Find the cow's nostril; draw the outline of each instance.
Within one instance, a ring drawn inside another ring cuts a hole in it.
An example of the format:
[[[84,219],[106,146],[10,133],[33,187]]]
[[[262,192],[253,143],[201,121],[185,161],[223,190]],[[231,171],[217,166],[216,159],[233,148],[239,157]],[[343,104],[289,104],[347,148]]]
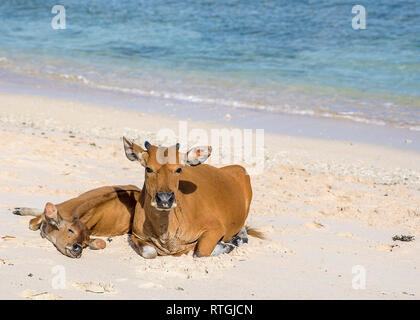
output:
[[[78,244],[73,244],[72,248],[72,252],[73,251],[77,253],[81,251],[82,249],[82,247]]]

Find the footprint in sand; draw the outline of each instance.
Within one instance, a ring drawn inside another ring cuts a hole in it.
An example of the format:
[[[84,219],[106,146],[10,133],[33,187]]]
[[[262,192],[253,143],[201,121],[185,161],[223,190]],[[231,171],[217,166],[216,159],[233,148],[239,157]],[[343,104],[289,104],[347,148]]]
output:
[[[24,298],[34,300],[56,300],[60,298],[48,292],[37,292],[33,290],[26,290],[22,292],[19,295]]]

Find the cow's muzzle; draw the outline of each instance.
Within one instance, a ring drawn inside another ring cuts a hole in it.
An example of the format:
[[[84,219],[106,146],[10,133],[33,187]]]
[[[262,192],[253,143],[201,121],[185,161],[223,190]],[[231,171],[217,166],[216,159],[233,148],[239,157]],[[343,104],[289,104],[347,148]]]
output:
[[[172,208],[174,204],[175,199],[175,195],[174,192],[157,192],[155,196],[156,204],[157,209],[164,210],[168,210]]]

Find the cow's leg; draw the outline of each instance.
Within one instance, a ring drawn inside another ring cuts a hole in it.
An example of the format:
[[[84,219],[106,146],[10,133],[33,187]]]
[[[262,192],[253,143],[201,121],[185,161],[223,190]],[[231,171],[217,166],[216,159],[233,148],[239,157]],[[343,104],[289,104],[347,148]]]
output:
[[[97,238],[95,239],[90,239],[88,244],[89,248],[93,250],[97,250],[104,249],[106,246],[106,242],[104,240]]]
[[[213,250],[211,254],[211,256],[217,256],[225,253],[229,253],[234,249],[237,247],[234,244],[230,243],[226,243],[222,241],[219,241]]]
[[[152,259],[157,257],[157,252],[155,248],[149,245],[136,237],[137,236],[132,235],[131,238],[132,241],[139,251],[139,254],[144,258],[148,259]]]
[[[207,231],[199,238],[194,254],[194,256],[199,257],[206,257],[212,255],[213,255],[213,251],[215,250],[217,245],[220,243],[220,245],[217,249],[217,252],[221,252],[219,254],[223,253],[221,249],[222,247],[226,247],[224,242],[220,241],[220,240],[223,236],[223,234],[219,231]]]
[[[248,236],[247,231],[245,226],[244,226],[239,233],[234,236],[228,243],[235,245],[237,248],[241,243],[248,243]]]
[[[24,207],[17,207],[13,209],[12,213],[16,215],[25,216],[35,216],[37,217],[42,215],[43,211],[44,210],[39,209]]]
[[[240,246],[241,242],[243,243],[248,243],[248,236],[245,225],[239,233],[234,236],[231,240],[227,242],[219,241],[216,245],[211,254],[211,256],[217,256],[221,254],[228,253],[229,253],[235,248]]]
[[[30,220],[29,225],[29,229],[35,231],[39,229],[42,222],[42,216],[40,216],[35,218],[34,218]]]

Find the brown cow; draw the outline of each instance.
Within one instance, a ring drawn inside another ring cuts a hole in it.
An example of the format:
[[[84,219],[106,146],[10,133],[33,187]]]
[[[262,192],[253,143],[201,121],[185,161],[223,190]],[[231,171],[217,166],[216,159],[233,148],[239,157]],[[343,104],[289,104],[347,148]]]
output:
[[[201,164],[210,156],[211,147],[195,147],[185,154],[179,153],[179,145],[168,148],[154,146],[146,141],[145,149],[123,137],[125,152],[128,159],[132,161],[139,161],[145,168],[145,180],[140,197],[140,201],[136,206],[131,239],[144,258],[154,258],[158,255],[180,255],[193,250],[195,256],[201,257],[230,252],[240,240],[247,242],[246,234],[248,230],[250,235],[262,238],[262,234],[253,229],[244,227],[245,221],[248,215],[252,194],[249,176],[243,166],[235,165],[218,168],[209,165]]]
[[[101,239],[90,239],[90,235],[99,236],[113,236],[122,235],[128,233],[131,229],[136,205],[142,190],[132,185],[125,186],[110,186],[98,188],[84,193],[77,197],[56,205],[47,202],[43,213],[36,209],[24,208],[15,208],[13,213],[19,215],[26,215],[37,216],[31,220],[28,227],[32,230],[41,230],[41,236],[46,238],[55,245],[58,250],[65,255],[73,258],[77,258],[81,257],[83,249],[88,246],[92,249],[103,249],[106,245],[105,241]]]

